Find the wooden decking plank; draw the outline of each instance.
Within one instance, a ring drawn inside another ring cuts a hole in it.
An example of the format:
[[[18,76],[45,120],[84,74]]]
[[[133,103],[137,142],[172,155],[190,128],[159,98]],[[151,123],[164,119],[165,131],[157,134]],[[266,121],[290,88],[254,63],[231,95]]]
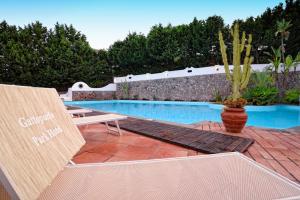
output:
[[[234,141],[234,139],[230,137],[224,137],[224,135],[219,136],[218,139],[217,137],[215,141],[211,142],[209,146],[212,147],[219,148],[223,148],[224,146],[228,146],[230,144]]]
[[[203,138],[206,134],[207,133],[203,133],[199,134],[200,133],[195,134],[195,132],[190,132],[192,133],[189,133],[186,135],[180,137],[174,138],[175,141],[180,142],[185,142],[186,144],[190,144],[196,141],[201,140],[201,138]]]
[[[247,149],[252,143],[251,139],[243,138],[236,136],[225,135],[220,133],[195,129],[162,123],[161,122],[144,120],[140,119],[135,119],[129,118],[128,120],[124,120],[120,123],[120,127],[129,131],[131,131],[167,142],[179,145],[196,150],[200,152],[207,153],[217,153],[229,151],[243,151]]]
[[[246,151],[248,149],[248,145],[249,147],[254,141],[250,139],[247,140],[247,139],[243,140],[235,149],[235,151],[242,152]]]
[[[210,146],[210,144],[214,142],[216,137],[214,134],[206,133],[204,137],[201,138],[201,139],[189,144],[188,145],[199,151],[199,149],[203,150],[200,152],[209,153],[215,153],[224,152],[224,150],[220,150],[223,148],[218,148],[215,146]]]
[[[240,146],[240,144],[243,140],[245,138],[238,138],[237,140],[233,140],[233,142],[227,146],[226,145],[226,150],[229,151],[235,151],[235,149],[239,144]]]

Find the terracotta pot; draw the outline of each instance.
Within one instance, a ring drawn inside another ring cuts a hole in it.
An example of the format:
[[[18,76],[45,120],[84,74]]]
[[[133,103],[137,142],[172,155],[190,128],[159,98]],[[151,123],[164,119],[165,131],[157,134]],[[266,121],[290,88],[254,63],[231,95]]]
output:
[[[244,108],[231,108],[225,107],[224,110],[221,115],[223,123],[225,127],[227,132],[236,133],[240,133],[244,127],[247,121],[248,116],[247,115]]]

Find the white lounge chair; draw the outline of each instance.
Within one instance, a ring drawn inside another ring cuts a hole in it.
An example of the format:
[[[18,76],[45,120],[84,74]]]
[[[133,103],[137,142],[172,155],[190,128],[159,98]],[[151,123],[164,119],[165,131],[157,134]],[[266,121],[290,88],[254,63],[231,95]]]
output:
[[[98,123],[105,123],[106,127],[108,130],[109,131],[116,132],[120,135],[122,135],[121,129],[120,129],[118,121],[121,120],[127,119],[127,116],[120,115],[114,114],[103,114],[105,115],[87,116],[88,117],[73,118],[73,120],[74,124],[78,126],[82,125],[86,125]],[[117,128],[116,130],[110,127],[108,123],[109,122],[114,122]]]
[[[92,110],[84,109],[74,109],[70,110],[67,110],[68,114],[73,115],[71,116],[78,115],[76,116],[81,116],[86,117],[84,116],[88,113],[94,112]]]
[[[203,156],[154,160],[72,165],[67,164],[85,143],[81,134],[74,124],[70,115],[66,113],[63,103],[59,100],[58,95],[54,89],[48,89],[0,85],[0,184],[0,200],[12,199],[31,200],[35,199],[46,200],[83,200],[106,199],[111,200],[118,199],[143,200],[154,199],[158,200],[169,199],[183,199],[188,200],[213,199],[296,199],[300,199],[300,189],[299,185],[264,167],[238,153],[231,153]]]

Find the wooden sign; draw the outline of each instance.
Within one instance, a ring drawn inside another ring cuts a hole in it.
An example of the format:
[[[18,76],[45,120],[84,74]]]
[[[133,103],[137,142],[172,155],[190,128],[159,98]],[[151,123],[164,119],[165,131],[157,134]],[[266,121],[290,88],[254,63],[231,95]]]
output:
[[[84,143],[84,140],[76,126],[74,125],[70,116],[67,112],[55,89],[38,88],[17,86],[3,85],[0,84],[0,180],[5,189],[13,199],[20,199],[29,200],[36,199],[71,159],[79,150]]]

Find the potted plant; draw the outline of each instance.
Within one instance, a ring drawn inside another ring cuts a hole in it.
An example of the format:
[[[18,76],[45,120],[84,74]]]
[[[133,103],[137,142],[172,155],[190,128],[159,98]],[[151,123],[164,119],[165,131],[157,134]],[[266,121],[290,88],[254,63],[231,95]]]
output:
[[[230,71],[227,58],[226,48],[221,31],[219,31],[219,39],[221,52],[225,70],[226,74],[226,78],[231,84],[232,92],[229,98],[223,103],[225,107],[221,115],[223,123],[226,129],[226,131],[234,133],[240,133],[244,127],[247,121],[247,115],[245,111],[244,107],[247,103],[246,99],[241,98],[241,94],[242,90],[246,88],[248,84],[250,78],[251,72],[251,64],[253,61],[253,57],[250,56],[251,48],[252,36],[250,33],[246,41],[246,35],[244,31],[242,34],[242,39],[239,38],[239,27],[237,23],[236,23],[233,30],[231,32],[233,39],[233,67],[232,72]],[[243,67],[241,67],[241,62],[243,53],[244,54]]]

